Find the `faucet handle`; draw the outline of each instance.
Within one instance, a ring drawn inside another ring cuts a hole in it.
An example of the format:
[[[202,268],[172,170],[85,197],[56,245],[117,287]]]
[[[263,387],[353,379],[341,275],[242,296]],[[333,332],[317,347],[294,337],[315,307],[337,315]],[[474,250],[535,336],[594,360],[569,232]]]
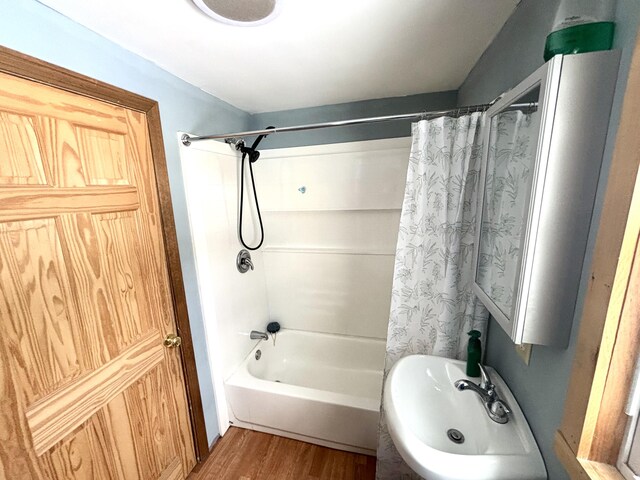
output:
[[[494,386],[488,373],[484,366],[480,363],[478,363],[481,375],[481,380],[480,387],[485,390],[489,391],[490,390],[494,390]]]
[[[504,418],[512,412],[509,406],[501,399],[497,399],[490,404],[489,409],[491,414],[498,418]]]
[[[243,248],[238,254],[236,260],[236,267],[240,273],[246,273],[249,269],[254,270],[254,266],[251,260],[251,255],[249,251]]]

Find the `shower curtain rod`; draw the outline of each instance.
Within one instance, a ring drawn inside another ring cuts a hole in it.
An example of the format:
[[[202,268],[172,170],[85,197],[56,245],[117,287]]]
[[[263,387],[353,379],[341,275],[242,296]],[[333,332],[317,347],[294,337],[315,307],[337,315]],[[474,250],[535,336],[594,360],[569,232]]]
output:
[[[192,142],[196,142],[206,140],[223,139],[229,143],[236,143],[237,140],[243,137],[300,131],[346,126],[377,123],[390,121],[403,120],[423,119],[451,114],[458,115],[465,113],[484,111],[493,105],[493,103],[436,111],[430,111],[374,117],[354,119],[321,123],[283,127],[277,127],[266,129],[231,133],[197,136],[191,136],[187,134],[183,134],[181,138],[182,142],[185,146],[189,146]],[[538,106],[538,102],[532,102],[530,103],[512,104],[508,108],[530,108]]]

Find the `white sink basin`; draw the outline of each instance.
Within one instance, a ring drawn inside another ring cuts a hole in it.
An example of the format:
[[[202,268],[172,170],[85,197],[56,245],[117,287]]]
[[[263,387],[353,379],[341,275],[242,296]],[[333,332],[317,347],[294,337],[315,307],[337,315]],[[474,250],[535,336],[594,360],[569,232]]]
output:
[[[413,355],[400,359],[390,371],[385,384],[384,399],[384,409],[389,430],[396,447],[407,464],[417,473],[428,480],[501,480],[541,480],[547,478],[544,463],[526,420],[515,399],[504,382],[493,369],[487,368],[499,396],[510,406],[512,411],[507,424],[499,424],[489,418],[478,394],[470,390],[459,391],[453,386],[456,380],[468,378],[465,374],[465,362],[426,355]],[[465,441],[458,445],[448,438],[447,431],[454,428],[464,435]],[[469,378],[475,382],[479,382],[479,378]]]

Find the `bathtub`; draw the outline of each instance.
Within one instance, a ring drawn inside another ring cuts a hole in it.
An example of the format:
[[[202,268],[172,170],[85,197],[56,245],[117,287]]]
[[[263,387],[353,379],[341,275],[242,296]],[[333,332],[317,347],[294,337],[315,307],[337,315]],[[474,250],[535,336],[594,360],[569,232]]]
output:
[[[343,450],[375,455],[385,352],[385,341],[381,340],[284,329],[277,334],[275,346],[271,338],[261,341],[225,383],[227,399],[232,423],[237,426],[263,431]]]

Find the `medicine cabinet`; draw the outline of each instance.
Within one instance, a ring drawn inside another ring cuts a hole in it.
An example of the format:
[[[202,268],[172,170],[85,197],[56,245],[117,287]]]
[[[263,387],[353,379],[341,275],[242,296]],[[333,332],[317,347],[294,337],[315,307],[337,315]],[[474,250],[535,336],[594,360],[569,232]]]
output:
[[[575,309],[618,69],[619,51],[609,51],[572,55],[556,56],[500,98],[485,114],[480,206],[476,228],[475,271],[474,291],[498,323],[516,344],[536,344],[567,347]]]

